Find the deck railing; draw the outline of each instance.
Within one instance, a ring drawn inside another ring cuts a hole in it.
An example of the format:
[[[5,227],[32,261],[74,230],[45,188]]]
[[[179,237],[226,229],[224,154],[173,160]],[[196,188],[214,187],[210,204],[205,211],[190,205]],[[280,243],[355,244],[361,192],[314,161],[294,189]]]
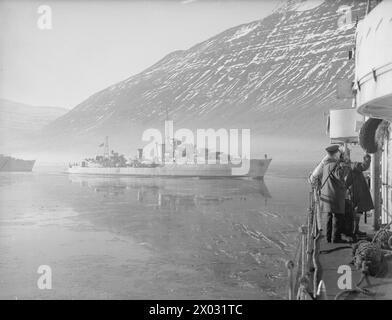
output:
[[[324,299],[326,295],[324,283],[322,280],[322,267],[319,260],[320,250],[320,242],[322,235],[322,220],[320,208],[320,193],[318,187],[312,187],[309,197],[309,206],[306,218],[306,223],[299,228],[299,235],[297,249],[295,255],[294,260],[287,261],[286,266],[288,270],[289,285],[288,300],[303,300]]]

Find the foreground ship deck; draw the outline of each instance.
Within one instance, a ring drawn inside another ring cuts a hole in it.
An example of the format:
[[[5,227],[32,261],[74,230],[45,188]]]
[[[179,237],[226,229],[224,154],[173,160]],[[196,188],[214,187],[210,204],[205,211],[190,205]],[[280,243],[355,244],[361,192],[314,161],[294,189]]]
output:
[[[241,172],[243,170],[237,170],[241,167],[227,164],[167,164],[162,166],[152,167],[94,167],[72,166],[68,168],[68,173],[75,174],[113,175],[144,176],[155,176],[178,177],[240,177],[263,178],[269,166],[271,159],[253,159],[249,161],[249,170],[245,170]]]
[[[352,259],[352,249],[350,244],[333,244],[322,241],[320,253],[320,261],[323,267],[323,278],[327,291],[327,296],[330,300],[334,299],[337,295],[342,293],[342,289],[339,288],[339,281],[342,277],[342,273],[338,272],[340,266],[349,266],[352,271],[352,287],[354,290],[356,284],[358,283],[362,275],[360,270],[356,270],[355,267],[350,264]],[[384,274],[376,277],[369,277],[370,285],[363,286],[361,287],[372,291],[375,295],[367,295],[362,293],[356,292],[346,294],[339,299],[345,300],[381,300],[392,299],[392,287],[391,283],[392,273],[392,262],[390,259],[386,259],[387,267],[388,271]],[[362,222],[361,229],[366,231],[371,238],[375,235],[372,229],[370,224],[363,224]]]

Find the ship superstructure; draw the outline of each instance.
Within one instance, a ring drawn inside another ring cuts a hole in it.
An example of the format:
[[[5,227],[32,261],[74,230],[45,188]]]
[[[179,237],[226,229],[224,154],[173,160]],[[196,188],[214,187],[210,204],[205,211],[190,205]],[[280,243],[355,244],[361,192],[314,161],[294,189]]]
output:
[[[195,145],[183,142],[171,137],[169,139],[165,131],[165,138],[162,144],[155,144],[155,156],[152,157],[144,154],[145,150],[142,148],[138,149],[136,157],[128,159],[123,155],[113,151],[109,151],[109,140],[107,136],[105,142],[101,145],[104,149],[103,155],[98,155],[94,158],[88,158],[77,164],[69,164],[68,173],[77,174],[125,175],[144,176],[190,177],[240,177],[263,178],[271,161],[265,154],[265,159],[249,159],[237,157],[233,157],[222,152],[212,151],[207,148],[198,149]]]

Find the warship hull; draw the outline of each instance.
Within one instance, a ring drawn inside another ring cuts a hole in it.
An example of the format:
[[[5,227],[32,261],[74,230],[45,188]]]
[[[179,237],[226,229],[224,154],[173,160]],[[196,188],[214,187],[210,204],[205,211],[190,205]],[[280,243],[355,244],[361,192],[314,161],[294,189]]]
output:
[[[34,166],[35,162],[35,160],[29,160],[17,159],[10,157],[6,156],[4,157],[0,157],[0,172],[31,172]]]
[[[152,176],[156,177],[160,176],[165,177],[203,177],[207,178],[212,177],[216,178],[219,177],[240,177],[263,178],[272,159],[253,159],[249,161],[249,170],[240,170],[240,166],[229,164],[167,164],[155,167],[94,167],[72,166],[68,168],[68,173],[73,174],[111,175],[144,176]]]

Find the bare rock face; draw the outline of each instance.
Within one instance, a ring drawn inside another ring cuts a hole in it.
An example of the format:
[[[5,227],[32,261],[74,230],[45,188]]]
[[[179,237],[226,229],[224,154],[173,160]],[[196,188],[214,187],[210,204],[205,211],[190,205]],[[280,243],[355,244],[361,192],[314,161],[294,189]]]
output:
[[[266,18],[232,28],[184,51],[173,52],[149,68],[140,73],[100,91],[81,103],[68,113],[53,122],[45,129],[51,136],[62,135],[70,136],[99,135],[136,128],[150,127],[164,120],[167,112],[179,127],[251,128],[255,132],[262,134],[276,134],[303,137],[320,137],[325,135],[323,113],[331,108],[352,106],[350,100],[336,100],[336,80],[343,78],[353,79],[354,60],[348,60],[348,51],[354,46],[355,20],[362,18],[366,9],[366,1],[318,0],[300,1],[290,1]],[[338,9],[349,5],[351,13],[342,18],[344,14]]]

